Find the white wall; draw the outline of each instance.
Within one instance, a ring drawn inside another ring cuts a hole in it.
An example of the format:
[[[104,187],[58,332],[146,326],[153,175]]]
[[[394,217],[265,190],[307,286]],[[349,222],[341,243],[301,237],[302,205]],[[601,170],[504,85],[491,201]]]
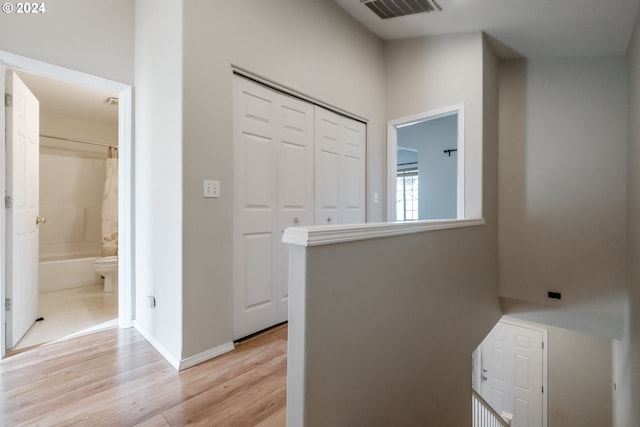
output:
[[[447,149],[453,149],[457,148],[458,115],[453,115],[399,128],[397,131],[398,147],[406,147],[418,151],[418,165],[419,219],[448,219],[457,217],[457,152],[453,152],[450,156],[443,152]]]
[[[101,213],[105,174],[106,148],[49,138],[40,138],[40,215],[47,218],[47,223],[40,227],[40,260],[68,258],[84,256],[101,256]],[[118,139],[117,123],[110,123],[43,110],[40,114],[40,134],[117,145]]]
[[[628,106],[627,196],[628,276],[628,300],[624,334],[623,340],[614,342],[614,380],[618,389],[614,392],[614,427],[634,427],[640,418],[640,406],[637,401],[640,394],[640,327],[640,168],[640,124],[636,118],[640,113],[640,21],[637,17],[628,52],[629,101]]]
[[[607,321],[612,326],[603,334],[614,337],[621,335],[625,278],[626,216],[626,193],[627,93],[625,57],[616,56],[593,58],[506,61],[502,63],[500,75],[500,204],[500,293],[502,297],[540,304],[549,309],[562,308],[560,314],[583,313],[594,316],[592,320],[567,316],[557,324],[592,332]],[[547,291],[562,292],[562,300],[558,302],[547,298]]]
[[[182,41],[183,21],[182,1],[172,1],[159,3],[152,0],[138,0],[135,4],[136,8],[135,33],[135,80],[136,84],[135,101],[135,201],[135,288],[135,316],[138,326],[150,334],[155,344],[174,365],[181,359],[183,342],[182,330],[183,313],[187,311],[183,305],[183,230],[183,198],[182,191],[183,169],[183,129],[182,125],[183,105]],[[146,301],[149,294],[156,297],[156,308],[149,308]]]
[[[382,220],[383,203],[373,204],[372,193],[377,192],[383,201],[385,140],[384,93],[384,69],[381,43],[350,17],[336,3],[321,0],[303,1],[290,0],[250,1],[191,0],[184,3],[184,42],[183,181],[182,186],[183,214],[183,250],[184,344],[183,356],[191,356],[231,340],[233,183],[232,156],[232,64],[327,103],[368,119],[367,138],[368,207],[370,220]],[[220,179],[222,196],[218,199],[202,199],[202,179]]]

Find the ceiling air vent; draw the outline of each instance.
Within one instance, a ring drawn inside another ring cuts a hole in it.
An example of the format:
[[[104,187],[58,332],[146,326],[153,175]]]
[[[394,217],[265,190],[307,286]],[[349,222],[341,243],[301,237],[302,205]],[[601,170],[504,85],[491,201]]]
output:
[[[442,11],[441,6],[434,0],[361,0],[367,7],[378,15],[382,19],[386,19],[403,16],[427,12]]]

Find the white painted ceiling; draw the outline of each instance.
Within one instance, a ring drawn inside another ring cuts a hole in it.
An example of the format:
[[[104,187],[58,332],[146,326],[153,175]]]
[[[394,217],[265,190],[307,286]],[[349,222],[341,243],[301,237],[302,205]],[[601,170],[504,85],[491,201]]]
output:
[[[437,0],[443,11],[394,18],[382,20],[358,0],[333,0],[373,33],[385,40],[466,32],[482,31],[489,35],[501,57],[525,57],[530,58],[587,56],[621,54],[626,52],[640,4],[640,0]]]
[[[86,87],[22,72],[18,72],[19,76],[39,101],[41,111],[47,111],[111,123],[117,123],[118,117],[118,106],[106,104],[107,97],[115,95]]]

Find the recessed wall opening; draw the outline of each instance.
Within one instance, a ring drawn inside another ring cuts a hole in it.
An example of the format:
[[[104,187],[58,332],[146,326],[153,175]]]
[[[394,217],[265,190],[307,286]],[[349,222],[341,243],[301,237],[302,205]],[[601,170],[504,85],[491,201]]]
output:
[[[460,219],[464,218],[464,158],[463,135],[464,121],[462,104],[389,122],[388,148],[389,194],[388,220],[393,221]]]

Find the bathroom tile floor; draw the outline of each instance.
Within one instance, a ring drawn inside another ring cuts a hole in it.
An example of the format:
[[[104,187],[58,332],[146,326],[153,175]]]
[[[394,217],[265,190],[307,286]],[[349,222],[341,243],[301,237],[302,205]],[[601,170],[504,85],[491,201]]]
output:
[[[61,338],[103,328],[117,325],[118,296],[117,292],[109,293],[103,293],[103,285],[95,285],[44,293],[40,293],[39,304],[39,316],[45,319],[36,322],[14,348],[15,350],[60,339]]]

